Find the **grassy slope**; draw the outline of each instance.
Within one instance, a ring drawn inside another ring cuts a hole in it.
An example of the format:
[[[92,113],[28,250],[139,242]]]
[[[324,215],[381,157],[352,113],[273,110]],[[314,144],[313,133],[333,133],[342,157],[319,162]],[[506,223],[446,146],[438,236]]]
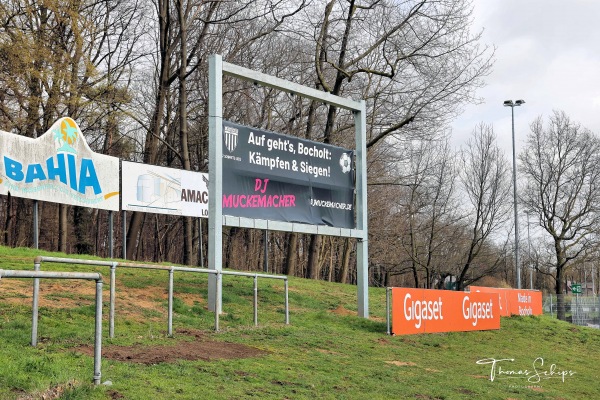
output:
[[[61,398],[76,399],[216,399],[264,398],[375,399],[383,398],[461,399],[475,396],[486,399],[596,399],[600,390],[598,364],[600,360],[600,331],[571,325],[545,317],[507,318],[502,320],[502,329],[497,331],[389,337],[385,333],[385,294],[383,289],[370,289],[371,320],[361,319],[347,312],[356,310],[356,288],[352,286],[298,279],[290,279],[291,326],[283,325],[283,291],[281,282],[263,280],[259,287],[259,327],[252,326],[252,279],[233,277],[224,277],[224,315],[221,321],[222,332],[212,333],[213,315],[205,310],[206,277],[193,274],[175,275],[175,328],[204,329],[207,339],[241,343],[268,351],[268,355],[256,358],[212,361],[186,361],[148,366],[102,359],[102,381],[110,380],[114,385],[94,387],[91,382],[94,359],[71,350],[76,346],[93,344],[93,296],[66,292],[50,296],[51,301],[74,301],[79,305],[69,308],[41,308],[38,348],[30,348],[31,310],[28,298],[21,306],[7,300],[18,297],[9,290],[15,279],[2,279],[0,285],[0,400],[64,391]],[[103,345],[165,345],[187,337],[166,338],[166,274],[157,271],[119,270],[117,284],[116,337],[109,340],[105,323]],[[524,379],[489,380],[490,367],[476,364],[477,360],[488,358],[515,358],[514,363],[501,364],[504,370],[530,369],[538,356],[546,363],[539,370],[550,370],[550,364],[556,364],[557,370],[572,370],[576,374],[564,380],[549,379],[530,384]],[[31,269],[33,257],[43,252],[0,247],[0,269]],[[155,310],[118,300],[129,289],[162,295]],[[89,271],[93,268],[45,264],[42,269]],[[108,277],[108,270],[100,267],[97,271]],[[105,285],[105,301],[108,297],[108,285]]]

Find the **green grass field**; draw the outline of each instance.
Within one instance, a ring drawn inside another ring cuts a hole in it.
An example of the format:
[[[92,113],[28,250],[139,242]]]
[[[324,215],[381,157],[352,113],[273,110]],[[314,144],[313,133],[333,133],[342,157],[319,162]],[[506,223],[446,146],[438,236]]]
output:
[[[600,331],[576,326],[546,317],[503,317],[499,331],[396,336],[386,336],[384,289],[370,289],[370,321],[356,317],[356,286],[290,278],[290,325],[284,325],[283,283],[279,281],[259,280],[259,327],[253,325],[253,279],[224,276],[221,332],[213,332],[214,315],[206,310],[207,280],[205,275],[185,273],[175,275],[174,338],[167,337],[167,274],[163,271],[117,269],[115,339],[108,338],[108,268],[43,263],[43,270],[100,272],[105,276],[102,382],[111,381],[111,385],[93,386],[93,358],[79,349],[94,345],[94,299],[92,282],[42,280],[38,347],[31,347],[31,280],[0,279],[0,399],[246,399],[462,399],[475,397],[485,399],[597,399],[600,392]],[[177,345],[184,349],[201,340],[214,350],[211,357],[144,364],[105,356],[126,347],[147,355],[159,348],[166,354]],[[0,247],[0,269],[32,269],[35,255],[66,255]],[[218,351],[244,347],[262,352],[250,357],[218,358]],[[491,366],[476,363],[484,359],[515,359],[498,362],[494,381],[490,380]]]

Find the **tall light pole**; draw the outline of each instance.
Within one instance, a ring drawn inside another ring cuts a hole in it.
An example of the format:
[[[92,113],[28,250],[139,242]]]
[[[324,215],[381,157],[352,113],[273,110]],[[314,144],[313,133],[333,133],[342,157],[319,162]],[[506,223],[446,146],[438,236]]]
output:
[[[534,272],[533,264],[531,256],[531,252],[530,233],[529,214],[530,214],[528,210],[526,210],[527,219],[527,223],[528,251],[528,263],[530,275],[530,289],[532,290],[534,289],[533,282],[533,270]]]
[[[512,138],[513,172],[513,187],[514,209],[515,231],[515,263],[517,283],[517,288],[521,290],[521,278],[519,262],[519,245],[518,247],[519,240],[518,217],[517,196],[516,165],[515,133],[514,124],[514,107],[520,106],[526,102],[523,100],[517,100],[513,102],[512,100],[507,100],[503,102],[503,106],[511,107],[512,123]]]

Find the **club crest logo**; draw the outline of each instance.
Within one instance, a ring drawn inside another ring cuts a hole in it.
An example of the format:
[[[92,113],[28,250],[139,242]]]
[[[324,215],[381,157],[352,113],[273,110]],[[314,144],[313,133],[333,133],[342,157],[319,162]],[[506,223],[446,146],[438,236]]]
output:
[[[225,146],[230,153],[231,153],[236,149],[238,142],[238,129],[233,127],[225,126],[224,129],[224,134]]]

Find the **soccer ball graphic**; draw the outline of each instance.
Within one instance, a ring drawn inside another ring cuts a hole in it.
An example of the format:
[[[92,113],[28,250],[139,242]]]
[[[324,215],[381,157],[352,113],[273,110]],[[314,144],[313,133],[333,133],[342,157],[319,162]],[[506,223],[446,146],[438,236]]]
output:
[[[342,173],[346,173],[350,172],[351,168],[351,160],[350,156],[346,153],[343,153],[340,158],[339,163],[342,169]]]

